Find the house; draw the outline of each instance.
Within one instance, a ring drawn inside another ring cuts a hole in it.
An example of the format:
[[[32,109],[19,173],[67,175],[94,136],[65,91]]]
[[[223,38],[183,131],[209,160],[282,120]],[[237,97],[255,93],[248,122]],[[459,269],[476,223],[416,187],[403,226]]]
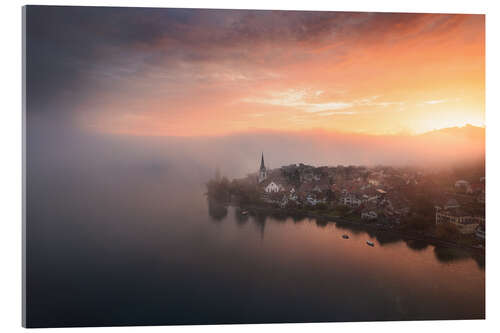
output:
[[[459,180],[455,182],[455,187],[457,188],[464,187],[464,188],[469,186],[469,182],[465,180]]]
[[[372,210],[366,210],[361,213],[361,218],[365,220],[373,220],[377,219],[378,216],[376,212]]]
[[[303,202],[308,205],[314,206],[321,203],[326,203],[326,198],[320,194],[312,193],[313,192],[305,194],[306,195],[301,198],[303,198]]]
[[[368,179],[368,183],[371,185],[375,186],[379,186],[381,183],[381,181],[379,179],[375,178],[371,178],[373,177],[369,178]]]
[[[327,178],[323,178],[318,181],[313,183],[313,186],[312,191],[315,192],[319,193],[323,193],[327,192],[330,188],[330,186]]]
[[[379,188],[379,189],[376,190],[377,194],[381,197],[383,198],[388,193],[384,190]]]
[[[480,224],[476,229],[475,231],[475,235],[476,237],[484,240],[485,238],[485,226]]]
[[[362,203],[362,202],[355,194],[351,193],[347,193],[340,198],[340,203],[346,206],[351,207],[359,207]]]
[[[480,225],[484,225],[485,219],[481,216],[474,216],[465,212],[459,208],[440,209],[439,206],[436,210],[436,225],[445,223],[449,223],[453,224],[458,228],[461,233],[466,234],[471,234],[475,232],[476,228]]]
[[[273,181],[271,181],[264,189],[265,192],[268,193],[276,193],[284,190],[283,186],[280,184]]]
[[[285,208],[287,205],[289,200],[287,196],[285,195],[284,194],[280,202],[279,203],[279,204],[281,208]]]
[[[298,196],[296,191],[294,187],[291,187],[290,191],[289,189],[289,200],[296,201],[298,200]]]
[[[466,193],[471,191],[469,182],[465,180],[459,180],[455,182],[455,188],[460,192],[466,192]]]
[[[376,204],[379,198],[378,196],[371,196],[365,195],[368,197],[363,201],[366,203],[374,203]],[[365,197],[364,195],[363,197]]]
[[[460,206],[455,198],[450,198],[446,203],[443,208],[446,210],[448,209],[452,209],[459,208]]]
[[[306,203],[312,206],[316,206],[314,205],[318,204],[318,200],[316,199],[314,195],[310,194],[309,193],[306,197]]]

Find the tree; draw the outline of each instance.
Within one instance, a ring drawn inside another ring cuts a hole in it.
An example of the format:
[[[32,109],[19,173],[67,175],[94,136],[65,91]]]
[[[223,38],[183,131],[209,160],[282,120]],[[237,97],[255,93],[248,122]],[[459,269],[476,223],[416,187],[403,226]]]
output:
[[[423,231],[428,229],[434,225],[434,220],[433,218],[425,217],[421,215],[412,215],[406,222],[406,228],[410,230],[414,230]]]
[[[436,226],[436,237],[448,240],[455,240],[459,235],[460,234],[458,229],[454,224],[450,223],[441,223]]]

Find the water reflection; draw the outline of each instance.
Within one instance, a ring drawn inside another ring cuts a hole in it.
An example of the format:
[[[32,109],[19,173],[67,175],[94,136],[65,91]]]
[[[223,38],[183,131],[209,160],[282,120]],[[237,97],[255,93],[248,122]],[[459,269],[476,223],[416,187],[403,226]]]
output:
[[[459,248],[445,247],[434,247],[434,253],[436,257],[440,262],[447,263],[466,260],[472,258],[477,263],[478,267],[484,270],[485,264],[485,260],[484,256],[476,255],[472,255],[465,250]]]
[[[427,242],[419,240],[410,240],[406,241],[406,243],[409,248],[416,251],[421,251],[426,249],[429,245]]]
[[[208,200],[208,212],[213,221],[218,222],[222,221],[227,215],[228,214],[228,210],[226,205],[217,202],[212,200]]]
[[[235,209],[234,212],[234,216],[236,221],[239,226],[246,224],[249,218],[250,217],[246,214],[242,213],[242,211],[238,209]]]
[[[452,247],[434,246],[423,240],[406,238],[394,232],[380,230],[376,230],[371,227],[347,222],[337,221],[333,221],[326,218],[308,218],[302,214],[290,214],[284,211],[272,211],[268,212],[261,210],[251,210],[243,212],[240,208],[234,209],[234,221],[240,226],[246,224],[249,220],[256,226],[260,233],[261,239],[265,236],[266,223],[271,223],[276,224],[312,222],[321,229],[326,229],[328,225],[333,225],[336,229],[346,231],[353,235],[360,236],[376,240],[379,246],[386,246],[402,242],[406,245],[407,248],[415,252],[423,251],[427,249],[431,246],[436,259],[442,263],[447,263],[465,260],[472,259],[477,263],[478,267],[484,270],[485,264],[485,259],[483,255],[471,253],[467,250]],[[225,219],[228,214],[228,205],[208,200],[209,214],[213,221],[218,223]]]

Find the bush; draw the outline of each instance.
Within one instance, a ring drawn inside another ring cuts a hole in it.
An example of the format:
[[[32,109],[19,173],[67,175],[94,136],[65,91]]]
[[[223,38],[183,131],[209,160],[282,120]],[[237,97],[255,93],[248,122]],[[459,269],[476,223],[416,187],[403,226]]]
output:
[[[324,203],[317,203],[319,204],[315,205],[315,209],[318,210],[324,211],[325,210],[328,208],[326,204]]]

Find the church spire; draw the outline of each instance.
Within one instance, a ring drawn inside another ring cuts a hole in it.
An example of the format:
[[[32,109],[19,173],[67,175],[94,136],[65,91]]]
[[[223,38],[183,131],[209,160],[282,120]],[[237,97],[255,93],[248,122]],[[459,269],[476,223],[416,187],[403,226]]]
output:
[[[267,171],[265,166],[263,152],[261,158],[261,163],[259,172],[258,181],[260,183],[266,179],[267,177]]]

